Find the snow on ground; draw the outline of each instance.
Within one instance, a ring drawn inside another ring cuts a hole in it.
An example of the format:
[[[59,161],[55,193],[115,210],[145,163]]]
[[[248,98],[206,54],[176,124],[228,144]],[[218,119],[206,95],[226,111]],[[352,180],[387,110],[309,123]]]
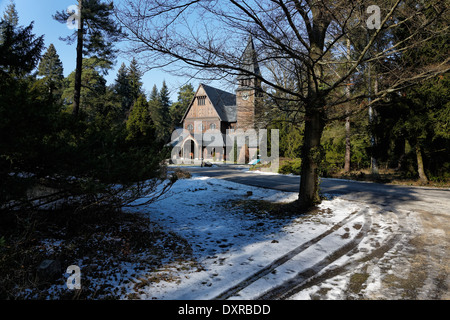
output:
[[[448,215],[436,215],[429,212],[412,210],[384,203],[379,205],[365,203],[356,192],[350,201],[330,195],[315,209],[302,215],[274,215],[267,212],[273,203],[288,203],[297,199],[298,194],[243,185],[219,179],[198,176],[177,181],[167,194],[156,202],[136,207],[126,207],[123,211],[139,213],[140,219],[122,221],[119,230],[107,229],[86,240],[82,247],[97,249],[94,255],[85,256],[74,247],[72,255],[78,259],[72,262],[81,268],[82,287],[91,289],[93,298],[188,300],[215,299],[291,299],[295,300],[314,299],[407,299],[448,298],[450,285],[448,256]],[[63,247],[73,247],[72,243],[66,243],[55,233],[55,238],[41,240],[39,249],[51,256],[60,254]],[[65,282],[50,287],[47,295],[28,289],[19,297],[36,299],[44,295],[46,299],[58,298],[67,291]],[[144,249],[132,254],[126,253],[127,240],[132,233]],[[143,204],[149,199],[144,198],[135,202]],[[122,255],[117,250],[126,250]]]
[[[135,210],[146,214],[164,230],[173,231],[188,241],[192,247],[194,257],[201,267],[191,267],[181,263],[160,268],[155,274],[170,274],[169,280],[156,282],[146,286],[139,286],[138,299],[194,300],[220,297],[232,299],[253,299],[265,294],[272,294],[271,290],[291,279],[297,279],[306,269],[318,275],[329,268],[347,264],[349,259],[345,254],[347,247],[359,245],[362,252],[368,251],[374,246],[379,245],[394,227],[390,219],[377,219],[377,233],[372,235],[370,242],[362,242],[372,223],[373,209],[360,203],[336,198],[324,201],[315,212],[295,217],[275,218],[263,212],[252,212],[241,206],[239,200],[263,200],[273,202],[290,202],[295,200],[299,194],[246,186],[227,181],[204,177],[196,177],[189,179],[179,180],[162,200],[147,206],[125,209],[131,212]],[[328,298],[336,298],[339,294],[330,289],[334,286],[339,287],[350,280],[346,277],[330,279],[335,282],[328,291]],[[289,296],[295,299],[311,299],[305,290]],[[341,225],[330,231],[333,226]]]

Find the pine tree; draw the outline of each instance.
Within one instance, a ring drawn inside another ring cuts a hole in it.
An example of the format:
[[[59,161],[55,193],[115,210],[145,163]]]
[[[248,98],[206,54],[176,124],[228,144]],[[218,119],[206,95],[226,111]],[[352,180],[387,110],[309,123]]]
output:
[[[150,116],[149,107],[148,103],[144,95],[141,95],[134,104],[126,125],[128,135],[127,136],[127,140],[135,140],[141,137],[145,137],[152,133],[152,121]]]
[[[103,100],[103,96],[106,92],[106,80],[100,71],[101,67],[99,60],[95,58],[91,58],[87,59],[84,59],[83,63],[82,82],[82,88],[80,92],[80,100],[84,107],[84,111],[92,116],[97,112],[96,105]],[[63,97],[69,104],[73,106],[73,91],[76,81],[76,71],[73,71],[66,79],[68,84],[63,93]]]
[[[161,104],[160,93],[158,90],[156,85],[154,85],[150,94],[149,107],[152,121],[153,121],[155,127],[156,135],[157,139],[160,141],[164,138],[165,132],[163,113],[162,110],[163,108]]]
[[[106,71],[116,56],[117,50],[115,50],[113,45],[119,38],[122,34],[120,26],[113,19],[114,7],[113,2],[109,3],[104,3],[99,0],[78,0],[78,5],[80,12],[80,19],[77,31],[69,37],[62,39],[71,44],[77,40],[77,45],[76,49],[77,55],[75,77],[73,112],[76,116],[80,108],[81,90],[82,84],[83,58],[95,56],[105,62],[104,66]],[[54,19],[65,24],[70,16],[65,10],[54,14]]]
[[[178,95],[178,100],[171,106],[169,111],[171,119],[172,128],[179,126],[181,121],[195,94],[194,88],[191,84],[187,84],[180,88]]]
[[[171,126],[170,109],[171,104],[170,97],[170,93],[167,86],[165,81],[163,81],[162,87],[159,94],[160,110],[160,116],[161,121],[160,125],[160,132],[158,132],[158,137],[162,140],[160,141],[165,141],[169,136],[173,130]]]
[[[161,89],[159,92],[155,84],[152,90],[150,96],[149,106],[152,119],[155,127],[156,133],[156,137],[159,142],[166,142],[170,136],[172,132],[171,120],[170,115],[170,110],[171,104],[169,91],[165,81],[164,81]]]
[[[32,33],[33,23],[26,27],[16,27],[5,21],[0,21],[1,38],[2,37],[0,44],[0,75],[14,75],[21,77],[31,72],[35,67],[39,60],[44,43],[43,36],[37,37]]]
[[[17,27],[19,23],[18,13],[17,12],[14,1],[11,1],[9,5],[7,7],[4,13],[2,20],[14,27]]]
[[[384,110],[386,114],[390,112],[396,116],[388,120],[396,122],[392,132],[398,136],[403,135],[404,139],[396,142],[404,144],[406,139],[413,150],[417,172],[420,182],[424,184],[428,184],[429,163],[434,163],[435,171],[440,171],[438,168],[444,165],[450,166],[448,159],[449,136],[441,135],[442,128],[447,127],[450,114],[448,88],[449,81],[448,72],[443,75],[436,76],[402,91],[402,95],[393,95],[392,100],[396,102],[389,105],[393,110]],[[448,44],[450,36],[444,33],[425,43],[413,49],[404,52],[396,58],[407,68],[426,68],[434,64],[439,64],[448,57]],[[399,41],[410,37],[409,26],[412,22],[403,17],[398,18],[403,21],[402,27],[398,28],[394,35]],[[426,15],[432,16],[436,9],[422,2],[419,6],[424,6]],[[417,41],[423,41],[428,35],[424,33],[416,35]],[[382,121],[379,125],[379,131],[386,132],[385,125]],[[446,22],[440,21],[441,27],[447,27]],[[448,128],[443,131],[448,131]]]
[[[25,27],[19,26],[19,19],[15,4],[13,1],[11,1],[0,20],[0,76],[8,76],[13,74],[18,77],[21,77],[31,72],[39,60],[44,43],[43,36],[37,37],[32,33],[33,25],[33,21],[29,26]]]
[[[62,87],[62,82],[64,78],[63,71],[63,66],[58,54],[53,44],[50,45],[46,53],[42,57],[38,67],[38,75],[43,77],[43,80],[46,86],[48,87],[50,96],[53,97],[54,92]]]
[[[143,90],[142,88],[143,84],[141,80],[142,76],[142,72],[139,69],[138,63],[136,59],[134,58],[133,58],[128,69],[127,76],[130,88],[130,98],[132,99],[132,103],[133,103],[143,94]]]
[[[128,69],[123,62],[118,71],[117,77],[114,86],[114,91],[119,97],[121,101],[122,109],[125,114],[129,113],[132,108],[134,104],[140,96],[144,94],[143,87],[142,89],[143,84],[141,80],[142,74],[138,66],[137,60],[134,57],[129,66]]]
[[[37,37],[33,32],[33,23],[26,27],[19,26],[17,15],[13,5],[10,5],[7,12],[0,21],[0,138],[0,207],[4,209],[3,202],[25,197],[31,183],[30,179],[18,179],[15,173],[22,172],[37,173],[42,167],[38,160],[45,158],[45,154],[42,141],[49,131],[53,124],[50,120],[49,114],[53,110],[51,106],[43,100],[39,88],[33,88],[34,80],[31,73],[37,66],[44,44],[43,37]],[[8,16],[13,19],[4,19]]]
[[[170,99],[170,93],[167,86],[165,81],[163,81],[162,87],[159,94],[160,103],[162,108],[163,119],[167,122],[169,118],[169,109],[171,104]]]
[[[154,85],[150,94],[149,103],[149,108],[152,120],[155,125],[156,128],[156,124],[160,122],[160,110],[159,112],[160,106],[159,93],[158,89],[156,85]]]
[[[114,86],[114,92],[118,97],[120,101],[123,114],[125,114],[129,112],[132,106],[133,102],[131,95],[131,88],[128,76],[127,66],[123,63],[122,64],[118,71]]]

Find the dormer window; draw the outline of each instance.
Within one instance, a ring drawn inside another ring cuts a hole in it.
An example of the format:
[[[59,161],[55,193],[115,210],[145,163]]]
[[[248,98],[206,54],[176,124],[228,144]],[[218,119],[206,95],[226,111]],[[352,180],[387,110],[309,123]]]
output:
[[[197,96],[198,104],[198,105],[202,106],[206,105],[206,96],[199,96],[198,98]]]

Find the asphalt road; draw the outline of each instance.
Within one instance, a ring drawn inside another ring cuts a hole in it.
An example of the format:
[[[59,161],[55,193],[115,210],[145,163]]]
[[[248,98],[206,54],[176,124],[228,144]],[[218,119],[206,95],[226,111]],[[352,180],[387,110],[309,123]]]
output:
[[[406,210],[423,210],[431,213],[450,214],[450,189],[443,189],[380,184],[337,179],[329,179],[323,178],[321,181],[321,192],[324,194],[336,195],[348,200],[354,200],[384,206],[399,208]],[[183,170],[188,170],[191,174],[211,177],[248,185],[290,192],[299,192],[299,187],[300,177],[298,176],[264,174],[251,172],[243,166],[216,166],[214,167],[183,167]]]
[[[333,179],[321,179],[321,193],[361,203],[364,207],[371,207],[376,214],[365,217],[373,222],[371,228],[358,240],[365,239],[377,242],[374,246],[379,248],[360,261],[352,258],[352,253],[347,254],[352,264],[350,270],[359,270],[350,278],[354,280],[364,275],[379,282],[379,290],[373,295],[358,294],[356,298],[367,299],[431,299],[446,300],[450,299],[450,189],[443,189],[382,184]],[[243,166],[218,166],[209,168],[193,167],[182,167],[195,176],[206,176],[248,185],[290,192],[299,192],[300,176],[273,175],[251,172]],[[397,224],[398,228],[389,232],[391,239],[383,240],[376,235],[383,232],[379,227],[387,222]],[[319,288],[316,294],[321,298],[319,293],[329,290],[326,273],[314,281]],[[283,293],[304,289],[288,283],[276,289]],[[276,290],[266,297],[273,299],[284,297]],[[362,283],[361,288],[370,285]],[[380,225],[376,220],[384,221]],[[330,277],[335,276],[332,271]]]

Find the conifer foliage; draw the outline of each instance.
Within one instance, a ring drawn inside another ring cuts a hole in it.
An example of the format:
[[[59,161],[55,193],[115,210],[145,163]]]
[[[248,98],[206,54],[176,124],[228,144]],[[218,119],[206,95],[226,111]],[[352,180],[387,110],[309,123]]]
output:
[[[63,78],[63,66],[54,45],[50,45],[45,53],[41,56],[44,46],[43,36],[36,36],[33,32],[33,24],[23,27],[17,24],[17,15],[12,4],[0,22],[0,137],[0,211],[16,211],[26,215],[37,210],[60,209],[61,205],[67,210],[75,212],[106,212],[118,210],[144,193],[151,191],[168,178],[161,162],[163,158],[162,145],[155,140],[150,122],[142,123],[141,115],[133,116],[127,127],[121,107],[121,100],[112,87],[108,87],[104,75],[111,67],[114,55],[113,40],[117,32],[113,25],[105,26],[110,22],[112,6],[93,1],[79,1],[83,8],[86,25],[81,34],[84,40],[85,58],[67,78]],[[136,92],[143,93],[140,75],[134,62],[133,72],[127,72],[126,78]],[[150,119],[145,99],[136,97],[136,111],[147,110],[146,117]],[[74,99],[73,90],[78,90],[79,110],[73,113]],[[128,96],[135,103],[131,89]],[[171,187],[170,182],[163,190]],[[129,82],[130,74],[134,80]]]
[[[63,65],[59,57],[53,44],[50,44],[47,50],[42,57],[38,67],[38,75],[43,77],[44,82],[49,91],[49,95],[53,96],[54,91],[62,88],[64,76],[63,73]]]
[[[134,103],[144,94],[142,79],[142,73],[139,68],[137,60],[133,58],[128,68],[123,62],[118,71],[114,85],[114,91],[117,95],[120,100],[122,111],[126,115],[130,113]]]
[[[80,20],[78,28],[72,35],[63,39],[70,44],[77,42],[76,50],[77,56],[73,105],[73,112],[76,116],[79,113],[80,105],[82,81],[83,61],[84,57],[95,57],[103,61],[105,66],[111,65],[116,56],[117,51],[114,47],[114,43],[119,39],[122,34],[121,29],[117,22],[113,18],[113,14],[114,6],[112,2],[106,4],[100,0],[78,0],[78,7],[80,11]],[[55,14],[54,18],[65,25],[70,16],[66,11],[62,11]]]

